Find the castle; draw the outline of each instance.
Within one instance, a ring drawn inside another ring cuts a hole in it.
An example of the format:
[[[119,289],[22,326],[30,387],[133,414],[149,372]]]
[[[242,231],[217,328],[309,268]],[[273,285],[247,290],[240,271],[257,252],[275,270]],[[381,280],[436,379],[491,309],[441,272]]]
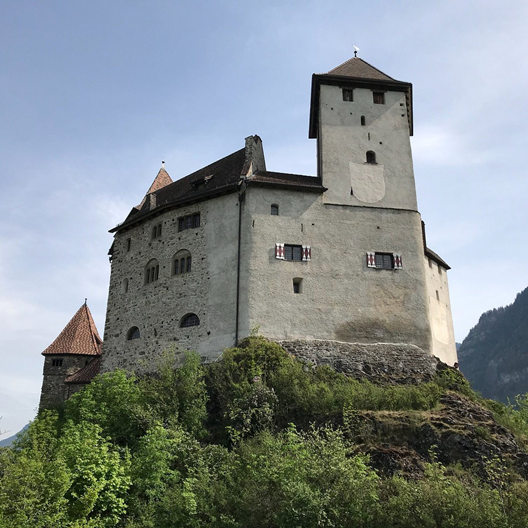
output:
[[[110,250],[111,272],[101,372],[122,368],[143,372],[153,368],[163,349],[196,350],[204,361],[213,361],[256,327],[270,340],[322,340],[366,345],[411,344],[451,365],[457,361],[447,279],[448,265],[426,245],[425,228],[418,212],[410,140],[413,131],[412,84],[393,79],[356,56],[327,73],[312,75],[309,137],[317,140],[317,177],[267,171],[261,138],[255,135],[245,139],[245,147],[185,177],[173,182],[163,166],[143,199],[112,232],[115,238]],[[52,367],[51,363],[44,370],[45,377]],[[45,351],[46,362],[54,357]]]

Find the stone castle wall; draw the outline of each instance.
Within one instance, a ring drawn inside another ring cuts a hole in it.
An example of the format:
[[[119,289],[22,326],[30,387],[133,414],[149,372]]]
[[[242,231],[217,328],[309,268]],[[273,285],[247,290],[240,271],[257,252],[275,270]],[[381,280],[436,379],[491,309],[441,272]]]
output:
[[[47,408],[52,408],[61,404],[71,395],[71,391],[68,385],[64,383],[65,379],[85,366],[90,359],[85,356],[70,355],[60,356],[62,366],[52,366],[53,357],[45,356],[43,371],[43,382],[39,407],[40,409]]]
[[[238,197],[236,193],[169,211],[116,234],[113,254],[104,342],[102,372],[123,368],[141,372],[154,369],[156,360],[164,350],[197,350],[205,360],[212,360],[226,347],[234,345],[235,336],[236,265],[238,221]],[[173,263],[175,255],[183,249],[191,253],[192,267],[190,272],[174,274]],[[200,227],[178,231],[178,217],[200,213]],[[155,258],[159,266],[158,280],[146,284],[145,267]],[[181,328],[181,320],[189,313],[197,314],[201,323],[197,326]],[[128,340],[126,335],[134,325],[139,329],[140,338]],[[152,239],[153,227],[162,224],[162,235]]]
[[[321,340],[308,341],[304,340],[293,340],[291,341],[277,341],[280,345],[299,360],[308,362],[316,366],[328,366],[337,371],[358,379],[366,379],[378,383],[416,384],[422,382],[431,380],[441,363],[438,359],[426,353],[415,345],[382,343],[371,344],[349,343]]]
[[[431,331],[423,252],[420,215],[414,211],[330,205],[323,203],[323,197],[312,193],[249,187],[244,212],[244,229],[250,233],[248,299],[248,330],[258,325],[262,334],[274,340],[305,339],[324,339],[347,342],[374,343],[385,342],[414,344],[429,353],[431,349]],[[275,258],[274,250],[276,242],[311,246],[311,260],[307,262],[284,261]],[[375,269],[367,267],[366,256],[367,251],[400,253],[403,260],[403,269]],[[301,293],[293,293],[293,279],[302,279]],[[279,216],[270,215],[271,204],[279,204]]]

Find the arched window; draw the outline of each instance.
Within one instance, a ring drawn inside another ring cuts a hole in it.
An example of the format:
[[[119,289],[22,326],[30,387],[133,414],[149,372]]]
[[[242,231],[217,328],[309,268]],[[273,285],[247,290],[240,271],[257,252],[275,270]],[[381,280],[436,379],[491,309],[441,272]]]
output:
[[[367,125],[366,124],[365,116],[361,116],[361,125],[363,126]]]
[[[192,268],[192,258],[190,252],[184,249],[179,251],[174,255],[173,259],[172,274],[175,275],[179,275],[190,272]]]
[[[275,215],[278,216],[279,214],[279,206],[276,204],[272,204],[271,207],[271,215]]]
[[[159,262],[155,259],[150,260],[145,268],[145,284],[148,284],[157,281],[159,277]]]
[[[200,323],[200,321],[197,315],[193,313],[189,313],[183,317],[180,323],[180,327],[182,328],[186,328],[194,326],[198,326]]]
[[[135,326],[130,328],[127,334],[127,340],[129,340],[138,339],[140,336],[140,332],[138,327]]]
[[[367,151],[366,154],[366,162],[370,164],[376,164],[376,156],[375,152],[371,151]]]

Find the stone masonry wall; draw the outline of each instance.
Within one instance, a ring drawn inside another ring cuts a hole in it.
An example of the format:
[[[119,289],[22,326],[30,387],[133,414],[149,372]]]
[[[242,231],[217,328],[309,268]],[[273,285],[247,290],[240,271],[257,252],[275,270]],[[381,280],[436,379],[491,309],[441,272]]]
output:
[[[438,358],[429,355],[415,345],[382,343],[372,344],[350,343],[322,340],[304,341],[300,339],[290,341],[277,341],[280,345],[299,360],[311,363],[315,366],[327,365],[337,371],[358,379],[367,379],[376,383],[416,384],[432,379],[438,367],[443,365]]]
[[[43,377],[43,381],[39,408],[53,408],[62,403],[69,397],[68,388],[64,381],[67,377],[78,371],[86,365],[87,360],[92,359],[86,356],[62,356],[58,357],[46,356],[44,360]],[[63,360],[62,366],[52,366],[52,360],[58,358]]]
[[[102,372],[106,372],[119,368],[141,372],[155,369],[157,360],[164,351],[196,350],[204,360],[213,360],[226,347],[234,345],[236,285],[236,265],[238,222],[238,202],[236,193],[199,203],[186,205],[145,220],[138,225],[117,233],[115,237],[104,338]],[[192,267],[190,272],[174,274],[174,256],[183,249],[191,253]],[[178,231],[178,217],[200,213],[200,226]],[[148,284],[145,280],[145,268],[153,258],[159,265],[159,279]],[[197,326],[181,328],[181,320],[189,313],[197,314],[201,323]],[[139,327],[140,338],[128,340],[127,335],[131,327]],[[152,237],[153,227],[162,224],[162,236]]]

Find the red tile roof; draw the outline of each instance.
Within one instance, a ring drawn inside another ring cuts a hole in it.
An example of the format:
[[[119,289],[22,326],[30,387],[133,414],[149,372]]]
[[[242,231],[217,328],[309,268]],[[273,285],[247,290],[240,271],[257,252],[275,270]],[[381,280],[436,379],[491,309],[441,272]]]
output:
[[[97,356],[101,355],[102,341],[100,337],[87,304],[85,302],[54,341],[42,354],[45,355],[68,355],[72,354],[76,355]]]
[[[141,203],[136,207],[140,210],[147,198],[148,194],[155,192],[164,187],[174,182],[172,181],[170,176],[163,167],[159,171],[150,187],[147,192]]]
[[[98,374],[99,374],[101,362],[101,357],[96,357],[87,365],[75,373],[68,377],[64,381],[65,383],[80,384],[90,383],[93,378]]]
[[[329,71],[326,75],[342,76],[375,80],[394,81],[396,80],[382,72],[365,61],[357,57],[354,57]]]

